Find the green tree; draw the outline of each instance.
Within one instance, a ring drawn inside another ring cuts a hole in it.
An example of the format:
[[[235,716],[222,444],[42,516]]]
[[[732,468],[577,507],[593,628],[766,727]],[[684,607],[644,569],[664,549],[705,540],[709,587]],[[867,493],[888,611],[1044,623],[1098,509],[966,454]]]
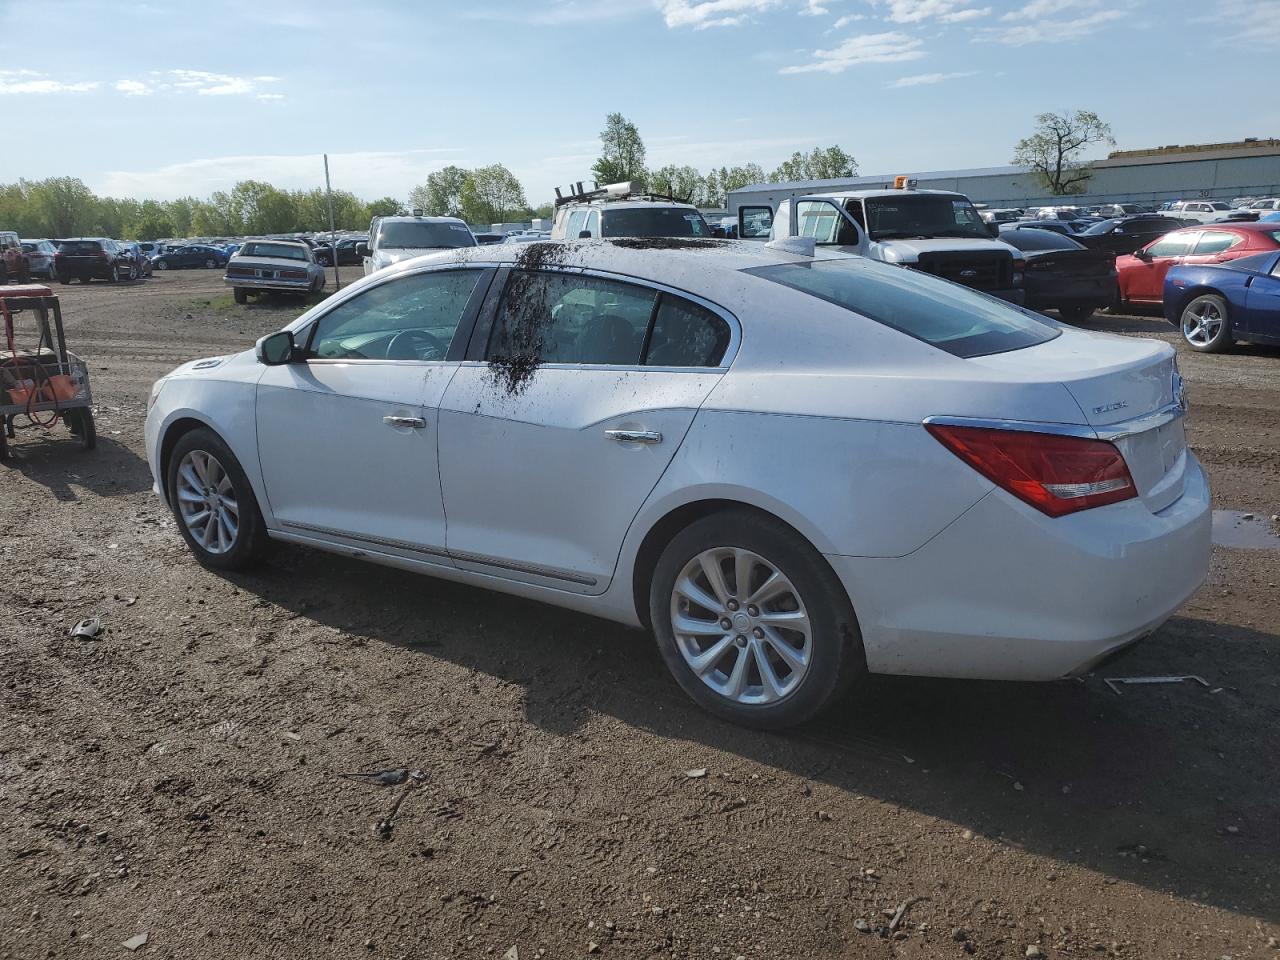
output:
[[[429,174],[426,183],[413,188],[409,195],[410,206],[415,209],[422,209],[427,216],[461,216],[462,206],[462,192],[470,171],[451,165]]]
[[[64,177],[55,177],[33,183],[30,189],[31,201],[45,228],[44,232],[53,237],[68,237],[85,234],[91,230],[97,209],[97,199],[90,189],[78,178]]]
[[[698,204],[704,203],[706,193],[705,180],[699,171],[691,166],[667,165],[650,173],[648,179],[648,188],[657,193],[666,194]]]
[[[725,195],[732,191],[751,184],[766,182],[767,178],[761,166],[752,162],[744,165],[727,168],[720,168],[718,176],[721,189]]]
[[[518,179],[503,165],[495,164],[490,166],[475,169],[470,172],[463,186],[461,196],[462,217],[469,223],[483,224],[506,221],[515,216],[522,216],[529,210],[523,189]]]
[[[379,216],[393,216],[404,215],[406,211],[403,205],[397,200],[388,196],[370,202],[367,206],[368,219]]]
[[[1038,180],[1055,196],[1083,193],[1087,182],[1092,175],[1092,170],[1081,158],[1087,146],[1102,143],[1114,145],[1115,141],[1110,126],[1091,111],[1075,111],[1062,114],[1044,113],[1036,117],[1036,132],[1016,143],[1012,164],[1030,168]]]
[[[175,230],[173,223],[169,218],[165,206],[151,199],[142,202],[135,218],[126,227],[125,236],[130,239],[149,241],[174,236]]]
[[[166,236],[179,237],[186,237],[192,235],[192,219],[197,201],[194,197],[185,197],[163,203],[165,217],[172,223],[172,231]]]
[[[825,148],[816,147],[808,154],[798,151],[776,168],[768,178],[770,182],[782,182],[806,180],[846,178],[857,175],[857,164],[854,158],[837,145]]]
[[[614,112],[607,115],[605,128],[601,133],[601,154],[592,168],[596,180],[602,184],[630,181],[644,181],[646,177],[646,151],[641,137],[635,125],[620,113]]]
[[[713,168],[704,178],[703,191],[703,198],[708,207],[719,208],[725,206],[725,194],[722,187],[718,171]]]

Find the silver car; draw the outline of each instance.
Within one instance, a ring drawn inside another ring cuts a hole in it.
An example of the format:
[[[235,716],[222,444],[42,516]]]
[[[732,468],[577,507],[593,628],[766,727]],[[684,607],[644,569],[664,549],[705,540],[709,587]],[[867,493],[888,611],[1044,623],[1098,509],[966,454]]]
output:
[[[316,263],[309,247],[303,242],[278,240],[251,240],[245,242],[228,262],[224,282],[232,287],[236,304],[246,304],[250,293],[281,292],[300,294],[305,297],[324,288],[326,280],[324,268]]]

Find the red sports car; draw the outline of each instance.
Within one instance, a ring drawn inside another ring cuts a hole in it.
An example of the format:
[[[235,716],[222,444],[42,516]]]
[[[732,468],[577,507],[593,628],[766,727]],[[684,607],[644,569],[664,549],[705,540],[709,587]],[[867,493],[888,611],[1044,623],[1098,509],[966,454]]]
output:
[[[1174,230],[1152,241],[1132,254],[1117,257],[1116,264],[1118,279],[1120,309],[1129,303],[1161,304],[1165,277],[1171,266],[1182,264],[1217,264],[1258,253],[1280,249],[1280,224],[1272,222],[1243,222],[1226,224],[1210,224]]]

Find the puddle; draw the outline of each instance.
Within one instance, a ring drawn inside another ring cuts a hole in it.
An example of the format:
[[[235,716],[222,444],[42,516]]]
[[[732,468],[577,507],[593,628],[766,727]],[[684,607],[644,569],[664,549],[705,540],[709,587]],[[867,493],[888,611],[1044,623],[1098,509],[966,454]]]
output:
[[[1280,550],[1280,534],[1276,530],[1277,525],[1271,522],[1264,514],[1230,510],[1214,510],[1212,517],[1212,542],[1216,545],[1235,548]]]

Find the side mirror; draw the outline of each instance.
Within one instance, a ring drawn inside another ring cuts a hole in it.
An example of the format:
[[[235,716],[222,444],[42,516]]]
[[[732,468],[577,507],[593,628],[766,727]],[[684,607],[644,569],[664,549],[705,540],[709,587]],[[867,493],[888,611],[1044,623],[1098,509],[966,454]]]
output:
[[[359,256],[364,257],[370,256],[370,250],[367,243],[360,243],[356,245],[356,251]]]
[[[591,239],[593,235],[591,231],[586,229],[578,231],[578,239]]]
[[[987,224],[987,228],[989,233],[993,238],[998,239],[1001,237],[999,223],[993,221]]]
[[[1137,259],[1146,262],[1151,262],[1153,258],[1152,254],[1144,248],[1140,248],[1134,252],[1133,256]]]
[[[260,338],[256,343],[255,350],[257,360],[266,366],[283,365],[291,362],[294,357],[295,345],[292,331],[284,330]]]

